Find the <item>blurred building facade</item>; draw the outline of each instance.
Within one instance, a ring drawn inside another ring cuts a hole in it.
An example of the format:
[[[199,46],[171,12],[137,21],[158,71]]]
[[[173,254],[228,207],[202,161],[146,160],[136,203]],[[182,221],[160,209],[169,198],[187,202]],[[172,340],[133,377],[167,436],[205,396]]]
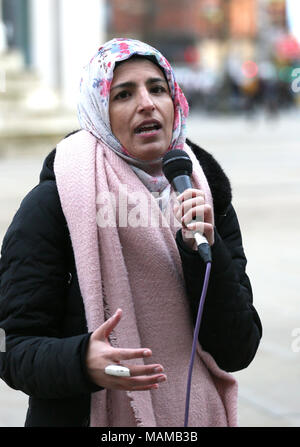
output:
[[[276,32],[286,32],[286,0],[187,0],[183,2],[179,0],[112,0],[108,2],[110,11],[109,16],[108,33],[109,37],[118,36],[135,37],[153,44],[166,54],[173,63],[188,63],[201,65],[202,63],[223,64],[224,58],[228,56],[232,49],[247,59],[258,50],[261,35],[268,40]]]
[[[228,91],[250,93],[257,89],[258,74],[268,81],[278,77],[277,68],[287,80],[288,67],[300,58],[300,47],[288,37],[286,8],[288,0],[84,0],[0,0],[0,53],[17,49],[22,55],[25,67],[35,71],[40,77],[46,87],[58,93],[57,100],[68,107],[74,107],[80,74],[82,67],[94,53],[100,44],[112,37],[128,37],[144,40],[161,50],[174,65],[178,74],[178,79],[191,101],[196,89],[200,93],[200,101],[206,100],[210,101],[221,88],[224,95],[228,95]],[[45,94],[43,102],[48,104],[56,101]],[[42,103],[42,94],[36,96]]]
[[[53,91],[59,93],[59,97],[65,105],[74,106],[74,93],[78,87],[82,67],[97,50],[98,46],[105,40],[105,0],[0,0],[0,23],[2,22],[0,29],[0,51],[19,51],[22,55],[25,69],[32,69],[39,75],[44,85]]]
[[[260,98],[269,102],[276,90],[277,103],[285,103],[290,101],[292,80],[290,74],[294,65],[299,65],[300,53],[300,45],[289,36],[287,17],[287,3],[294,0],[187,0],[183,2],[179,0],[111,0],[107,2],[109,10],[107,29],[108,37],[123,36],[132,37],[146,41],[162,51],[176,68],[178,79],[191,104],[195,103],[196,93],[201,104],[207,103],[208,107],[216,108],[216,94],[220,106],[223,98],[228,108],[228,97],[231,97],[233,108],[250,107]],[[271,111],[274,107],[273,103],[268,106]]]
[[[82,69],[106,38],[105,33],[106,0],[0,0],[0,155],[17,151],[32,151],[33,149],[46,152],[68,133],[78,127],[76,112],[77,97]]]

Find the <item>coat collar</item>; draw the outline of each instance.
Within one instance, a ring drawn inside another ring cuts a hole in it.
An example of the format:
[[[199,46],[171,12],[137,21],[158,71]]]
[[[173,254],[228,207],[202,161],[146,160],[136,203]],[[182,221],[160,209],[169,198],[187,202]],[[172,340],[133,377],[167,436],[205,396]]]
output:
[[[210,187],[213,198],[215,214],[224,215],[226,212],[226,210],[230,204],[232,199],[232,191],[230,182],[228,178],[220,165],[211,154],[191,141],[192,140],[187,139],[186,142],[191,148],[195,154],[205,174]]]

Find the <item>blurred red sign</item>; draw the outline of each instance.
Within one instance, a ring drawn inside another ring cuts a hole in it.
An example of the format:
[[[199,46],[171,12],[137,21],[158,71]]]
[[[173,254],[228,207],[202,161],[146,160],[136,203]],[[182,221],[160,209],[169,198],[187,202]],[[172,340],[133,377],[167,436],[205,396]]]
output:
[[[300,45],[299,43],[294,36],[290,35],[286,35],[278,40],[276,44],[276,52],[279,57],[285,59],[290,59],[288,60],[296,59],[300,57]]]

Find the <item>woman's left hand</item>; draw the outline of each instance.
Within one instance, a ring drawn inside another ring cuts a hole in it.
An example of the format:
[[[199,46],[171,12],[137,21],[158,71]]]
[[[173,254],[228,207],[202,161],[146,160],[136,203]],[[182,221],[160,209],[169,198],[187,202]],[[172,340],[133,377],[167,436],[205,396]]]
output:
[[[205,202],[205,195],[203,191],[198,189],[189,188],[177,197],[179,204],[174,206],[174,212],[177,219],[182,225],[182,236],[185,243],[193,250],[197,250],[197,246],[193,235],[193,231],[197,231],[204,235],[207,239],[208,243],[212,246],[214,242],[214,237],[213,214],[211,206]]]

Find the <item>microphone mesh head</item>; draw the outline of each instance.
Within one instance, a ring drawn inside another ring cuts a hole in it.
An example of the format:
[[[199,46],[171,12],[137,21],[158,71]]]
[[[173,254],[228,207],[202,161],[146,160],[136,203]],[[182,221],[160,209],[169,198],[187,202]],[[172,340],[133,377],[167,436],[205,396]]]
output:
[[[162,163],[162,169],[165,176],[168,180],[171,183],[176,176],[182,175],[186,175],[191,176],[193,168],[192,162],[188,154],[183,150],[178,149],[174,149],[166,153],[163,158]]]

